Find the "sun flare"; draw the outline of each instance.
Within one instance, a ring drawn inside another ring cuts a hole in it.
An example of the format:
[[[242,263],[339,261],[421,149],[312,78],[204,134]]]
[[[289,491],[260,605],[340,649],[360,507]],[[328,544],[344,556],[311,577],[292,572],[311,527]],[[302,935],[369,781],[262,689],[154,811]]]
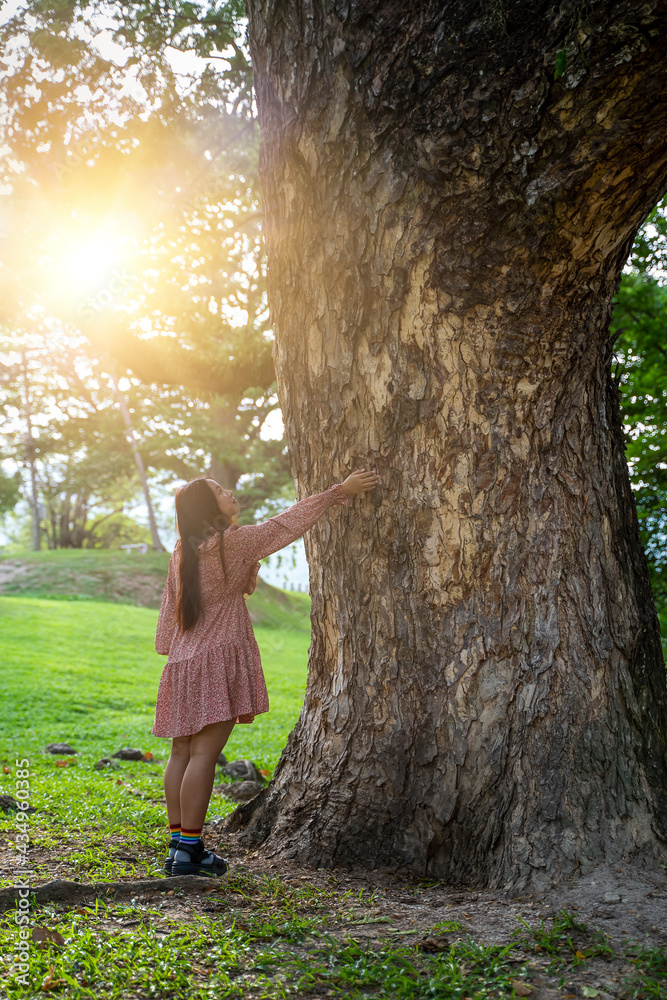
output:
[[[106,234],[97,232],[79,238],[72,236],[59,247],[59,257],[55,269],[60,280],[71,283],[73,287],[82,289],[97,286],[119,262],[122,256],[122,248],[107,238]]]
[[[50,294],[70,303],[80,303],[100,294],[114,285],[114,279],[129,272],[134,250],[131,228],[116,221],[84,225],[70,225],[60,238],[51,246],[44,262]]]

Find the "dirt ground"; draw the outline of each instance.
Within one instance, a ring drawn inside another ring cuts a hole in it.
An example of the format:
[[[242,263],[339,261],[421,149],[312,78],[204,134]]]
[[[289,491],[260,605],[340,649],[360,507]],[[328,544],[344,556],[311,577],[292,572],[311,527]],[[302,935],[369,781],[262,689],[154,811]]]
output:
[[[290,864],[275,862],[265,863],[259,854],[249,856],[241,849],[229,850],[230,836],[225,839],[230,867],[243,867],[257,874],[262,872],[324,887],[331,886],[332,876],[340,893],[349,890],[375,892],[377,904],[371,915],[378,923],[342,923],[333,933],[376,943],[382,935],[413,944],[425,941],[429,927],[444,921],[459,921],[463,928],[460,932],[445,935],[451,942],[468,934],[478,943],[504,945],[514,940],[513,932],[522,927],[519,917],[534,927],[544,920],[546,926],[563,909],[575,914],[577,920],[607,935],[616,955],[622,957],[624,942],[636,941],[653,948],[667,946],[667,878],[635,871],[618,872],[599,867],[594,874],[538,898],[530,895],[517,896],[499,891],[440,886],[424,888],[416,878],[394,876],[389,871],[359,872],[342,870],[305,872]],[[600,1000],[624,995],[620,982],[633,972],[633,966],[621,957],[610,961],[598,956],[564,976],[545,973],[552,957],[536,955],[531,962],[530,975],[535,1000],[585,996],[581,986],[596,988]],[[360,919],[368,919],[369,907],[358,907]]]
[[[522,917],[532,924],[554,916],[563,909],[576,913],[578,919],[610,936],[615,950],[622,950],[623,941],[637,940],[651,947],[667,947],[667,869],[664,876],[634,869],[612,870],[601,866],[593,873],[538,897],[528,894],[519,896],[499,890],[470,889],[440,885],[428,887],[417,878],[397,876],[386,870],[362,871],[336,869],[315,871],[300,869],[289,862],[263,861],[260,851],[250,854],[242,847],[234,845],[234,835],[226,834],[222,844],[212,830],[206,844],[229,859],[230,871],[241,866],[256,874],[265,873],[298,880],[306,880],[311,884],[329,886],[332,875],[341,891],[351,889],[375,892],[402,930],[426,927],[441,921],[459,920],[472,937],[488,944],[504,944],[512,940],[512,934],[520,925],[517,917]]]
[[[19,562],[15,562],[8,560],[0,562],[0,593],[4,591],[4,585],[11,582],[17,578],[25,575],[29,567]]]
[[[207,845],[230,860],[230,873],[276,876],[293,886],[314,885],[333,894],[326,930],[331,936],[379,945],[382,940],[408,945],[434,943],[428,936],[435,923],[459,920],[463,930],[445,933],[440,939],[442,947],[468,935],[478,943],[504,945],[514,940],[512,932],[523,928],[518,917],[534,927],[544,920],[546,928],[562,909],[574,914],[577,920],[608,936],[617,958],[595,957],[578,967],[546,972],[553,956],[527,951],[516,957],[517,964],[530,958],[529,979],[535,1000],[593,996],[600,1000],[625,997],[621,981],[633,972],[633,966],[622,956],[625,942],[639,942],[649,948],[667,947],[667,874],[636,869],[611,870],[600,866],[595,872],[538,897],[528,894],[519,896],[499,890],[483,890],[426,883],[411,876],[400,877],[386,870],[305,869],[282,859],[265,860],[259,852],[250,853],[238,842],[238,835],[219,832],[220,820],[206,825],[204,835]],[[226,890],[226,879],[185,878],[181,879],[124,880],[111,886],[48,882],[48,878],[68,879],[66,857],[59,851],[59,862],[51,865],[46,851],[31,852],[31,860],[45,866],[45,871],[33,882],[51,895],[57,909],[68,909],[95,897],[130,900],[136,906],[149,908],[160,907],[160,916],[149,916],[154,925],[168,918],[184,920],[195,913],[233,916],[242,927],[244,899]],[[12,850],[8,843],[0,848],[0,866],[3,870]],[[3,909],[8,905],[7,890],[1,890],[0,901]],[[306,941],[293,949],[306,953],[310,943]],[[364,899],[355,898],[364,889]]]

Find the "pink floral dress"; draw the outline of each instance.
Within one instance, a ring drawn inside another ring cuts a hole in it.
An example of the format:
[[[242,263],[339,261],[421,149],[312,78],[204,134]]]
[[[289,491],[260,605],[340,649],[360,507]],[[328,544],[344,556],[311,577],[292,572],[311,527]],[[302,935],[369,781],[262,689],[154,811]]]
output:
[[[327,490],[299,501],[285,511],[260,524],[248,525],[231,524],[224,532],[225,580],[218,551],[219,533],[214,533],[198,546],[202,613],[197,623],[180,636],[175,616],[178,591],[178,564],[181,540],[177,540],[170,562],[159,614],[155,640],[155,650],[168,658],[159,682],[153,735],[168,738],[195,734],[208,724],[232,719],[240,723],[251,723],[254,717],[270,710],[259,650],[243,595],[253,592],[260,559],[290,544],[301,536],[333,505],[349,505],[349,498],[338,483]]]

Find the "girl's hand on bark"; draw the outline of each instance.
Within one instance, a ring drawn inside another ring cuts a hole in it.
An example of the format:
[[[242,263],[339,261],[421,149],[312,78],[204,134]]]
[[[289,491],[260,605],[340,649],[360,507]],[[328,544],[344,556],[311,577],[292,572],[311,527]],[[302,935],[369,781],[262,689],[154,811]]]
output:
[[[352,496],[370,491],[380,483],[380,478],[376,473],[367,471],[363,468],[352,473],[340,486],[348,496]]]

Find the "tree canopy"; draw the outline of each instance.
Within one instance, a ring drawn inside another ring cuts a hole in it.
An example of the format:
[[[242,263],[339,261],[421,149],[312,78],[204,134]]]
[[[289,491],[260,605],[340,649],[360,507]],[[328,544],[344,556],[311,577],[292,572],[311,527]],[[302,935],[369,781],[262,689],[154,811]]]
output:
[[[195,476],[205,467],[232,488],[245,475],[240,494],[247,516],[270,495],[281,494],[290,481],[283,441],[260,439],[264,419],[277,407],[266,296],[257,170],[257,131],[251,99],[251,74],[243,44],[242,3],[155,9],[152,5],[58,4],[25,3],[0,29],[8,56],[1,80],[6,112],[0,171],[5,184],[1,319],[7,348],[20,347],[24,330],[48,357],[40,377],[52,379],[51,391],[69,397],[68,411],[47,430],[36,429],[42,498],[51,511],[57,493],[66,509],[71,495],[84,496],[85,467],[127,469],[125,501],[137,490],[136,477],[105,374],[113,363],[121,376],[142,455],[154,483]],[[101,476],[80,510],[92,501],[113,503]],[[23,462],[22,437],[5,440],[4,457]],[[11,395],[16,352],[7,367],[4,390]],[[114,439],[125,460],[117,463],[111,447]],[[45,466],[47,453],[60,470]],[[111,424],[100,434],[102,418]]]

